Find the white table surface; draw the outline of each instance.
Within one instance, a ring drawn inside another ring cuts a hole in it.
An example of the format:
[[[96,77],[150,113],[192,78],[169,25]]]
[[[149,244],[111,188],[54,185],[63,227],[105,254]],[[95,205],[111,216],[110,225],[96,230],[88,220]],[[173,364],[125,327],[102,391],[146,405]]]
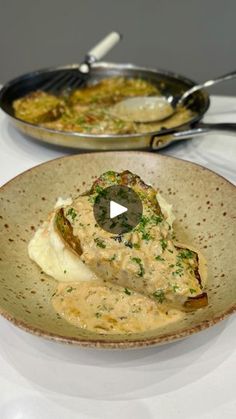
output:
[[[182,341],[161,347],[128,351],[87,350],[48,341],[33,336],[16,328],[4,319],[0,317],[0,419],[121,419],[140,419],[161,418],[180,419],[202,418],[227,419],[236,417],[236,318],[232,317],[220,324]],[[15,130],[0,110],[0,184],[4,183],[17,174],[40,163],[68,153],[65,149],[47,147],[26,138]],[[163,153],[199,163],[219,173],[236,184],[236,135],[228,136],[219,134],[206,136],[177,144],[167,149]],[[205,119],[209,122],[218,121],[236,122],[236,98],[214,96],[212,100],[212,106]]]

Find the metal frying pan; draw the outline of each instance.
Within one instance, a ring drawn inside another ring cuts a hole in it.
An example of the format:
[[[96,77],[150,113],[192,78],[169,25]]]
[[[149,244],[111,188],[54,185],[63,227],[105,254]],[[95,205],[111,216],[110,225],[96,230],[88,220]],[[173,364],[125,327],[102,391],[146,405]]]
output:
[[[210,102],[207,92],[203,90],[194,93],[188,103],[188,107],[196,114],[188,122],[170,129],[163,128],[161,131],[120,135],[99,135],[60,131],[50,129],[23,121],[15,117],[12,102],[17,99],[33,91],[40,89],[49,80],[60,72],[67,72],[78,67],[78,65],[70,65],[70,66],[46,69],[26,74],[14,79],[6,84],[0,92],[0,107],[8,116],[13,124],[22,132],[43,142],[58,145],[89,150],[153,149],[155,150],[165,147],[175,141],[193,137],[211,132],[220,131],[236,132],[236,124],[230,123],[207,124],[200,122],[209,106]],[[179,95],[194,85],[193,81],[174,73],[141,67],[130,64],[117,64],[116,63],[97,63],[92,66],[91,75],[89,83],[93,83],[102,79],[113,76],[136,77],[142,78],[151,82],[156,85],[163,95]]]

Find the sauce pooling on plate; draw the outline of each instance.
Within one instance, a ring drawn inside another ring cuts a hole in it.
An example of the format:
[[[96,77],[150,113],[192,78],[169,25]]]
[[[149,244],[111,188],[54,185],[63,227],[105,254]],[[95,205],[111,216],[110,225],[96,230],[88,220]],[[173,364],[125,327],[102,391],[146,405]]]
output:
[[[136,333],[151,330],[167,324],[181,319],[185,315],[180,311],[163,305],[161,309],[153,300],[132,290],[98,280],[90,282],[86,282],[66,284],[64,283],[59,284],[56,294],[52,298],[53,307],[60,316],[69,322],[74,325],[90,331],[102,333]]]

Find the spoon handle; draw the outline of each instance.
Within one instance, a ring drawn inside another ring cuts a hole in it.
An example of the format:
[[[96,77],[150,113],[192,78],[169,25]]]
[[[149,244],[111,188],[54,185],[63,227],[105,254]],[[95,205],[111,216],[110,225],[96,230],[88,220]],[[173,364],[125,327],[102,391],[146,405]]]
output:
[[[202,89],[203,88],[209,87],[218,83],[224,81],[232,79],[236,77],[236,71],[232,71],[232,72],[226,74],[218,77],[214,79],[210,80],[207,81],[201,84],[194,86],[190,89],[185,92],[181,97],[178,102],[178,106],[179,105],[185,101],[187,97],[197,91]]]
[[[160,149],[168,144],[170,144],[175,141],[179,141],[209,134],[216,134],[217,132],[221,132],[226,134],[230,134],[236,137],[236,123],[198,123],[195,127],[184,130],[176,130],[175,132],[171,133],[162,134],[154,135],[151,140],[150,145],[151,149],[154,150]]]

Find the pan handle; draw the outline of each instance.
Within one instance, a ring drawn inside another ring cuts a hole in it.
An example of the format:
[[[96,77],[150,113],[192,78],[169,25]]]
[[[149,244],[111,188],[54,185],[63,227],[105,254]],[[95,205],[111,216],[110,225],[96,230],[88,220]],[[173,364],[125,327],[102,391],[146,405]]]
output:
[[[79,67],[80,72],[87,74],[89,72],[90,66],[94,63],[98,61],[104,56],[121,40],[122,36],[120,33],[114,31],[109,34],[101,41],[87,53],[84,60],[79,66]]]
[[[88,52],[87,57],[88,58],[93,62],[100,60],[102,57],[106,55],[108,51],[109,51],[120,41],[121,37],[122,37],[120,33],[116,32],[112,32],[108,35],[100,42]]]
[[[192,137],[196,137],[207,134],[214,134],[217,132],[224,132],[232,135],[236,135],[236,123],[200,123],[192,128],[185,130],[177,130],[172,133],[163,133],[157,134],[152,136],[150,144],[151,149],[155,150],[161,148],[162,144],[171,141],[177,141],[191,138]]]

